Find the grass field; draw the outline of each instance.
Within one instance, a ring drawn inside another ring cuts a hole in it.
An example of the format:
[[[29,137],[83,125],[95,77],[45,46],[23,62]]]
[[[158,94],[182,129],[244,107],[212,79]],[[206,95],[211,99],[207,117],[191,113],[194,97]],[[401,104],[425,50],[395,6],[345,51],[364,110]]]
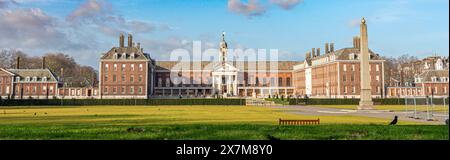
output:
[[[86,107],[30,107],[0,108],[0,139],[252,139],[265,139],[269,134],[282,139],[444,139],[448,140],[448,126],[430,126],[417,123],[401,122],[399,126],[387,126],[390,120],[374,118],[350,116],[307,116],[289,113],[284,109],[260,107],[226,106],[90,106]],[[286,119],[315,119],[320,118],[323,125],[317,126],[285,126],[281,127],[277,125],[279,118]],[[144,131],[134,132],[126,131],[131,127],[144,129]]]

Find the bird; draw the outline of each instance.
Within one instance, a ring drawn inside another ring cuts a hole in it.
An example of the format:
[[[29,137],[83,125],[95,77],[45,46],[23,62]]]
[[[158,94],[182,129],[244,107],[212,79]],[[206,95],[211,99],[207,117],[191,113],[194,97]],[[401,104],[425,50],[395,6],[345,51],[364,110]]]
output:
[[[388,125],[396,125],[398,121],[398,116],[395,116],[394,120]]]
[[[275,137],[271,135],[266,135],[266,137],[268,140],[275,141],[279,141],[280,139]]]

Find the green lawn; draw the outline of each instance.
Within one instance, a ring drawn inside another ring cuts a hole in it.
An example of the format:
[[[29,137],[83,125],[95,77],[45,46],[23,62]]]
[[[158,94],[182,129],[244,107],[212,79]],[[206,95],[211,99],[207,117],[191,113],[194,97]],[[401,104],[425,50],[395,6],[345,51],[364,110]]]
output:
[[[350,116],[308,116],[293,114],[280,108],[234,106],[89,106],[85,107],[26,107],[0,108],[0,139],[250,139],[266,139],[266,135],[271,135],[283,139],[444,139],[448,140],[448,126],[430,126],[419,123],[401,122],[399,126],[386,126],[391,120],[385,119]],[[322,125],[316,126],[278,126],[278,118],[287,119],[315,119],[320,118]],[[144,132],[128,132],[127,129],[132,127],[143,128]]]

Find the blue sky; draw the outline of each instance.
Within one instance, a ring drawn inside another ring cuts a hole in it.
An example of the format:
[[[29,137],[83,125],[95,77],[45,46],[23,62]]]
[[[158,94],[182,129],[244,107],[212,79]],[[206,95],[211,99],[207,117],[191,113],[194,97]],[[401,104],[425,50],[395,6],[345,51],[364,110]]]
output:
[[[4,24],[0,29],[0,33],[7,34],[11,37],[1,37],[0,48],[14,48],[23,50],[34,55],[40,55],[50,52],[63,52],[73,56],[81,63],[97,67],[97,59],[101,53],[107,51],[117,44],[118,40],[117,36],[122,32],[133,33],[135,40],[141,42],[143,47],[157,60],[167,60],[170,51],[177,48],[189,48],[192,40],[199,40],[211,47],[215,47],[219,41],[222,31],[226,31],[230,47],[280,49],[280,60],[302,60],[305,52],[313,48],[323,47],[325,42],[335,42],[336,49],[352,46],[352,37],[359,34],[359,28],[358,24],[362,16],[366,17],[368,23],[370,48],[383,56],[399,56],[403,54],[415,55],[421,58],[434,54],[446,56],[449,52],[449,0],[286,0],[188,0],[76,0],[0,0],[0,22]],[[34,27],[24,27],[25,24]]]

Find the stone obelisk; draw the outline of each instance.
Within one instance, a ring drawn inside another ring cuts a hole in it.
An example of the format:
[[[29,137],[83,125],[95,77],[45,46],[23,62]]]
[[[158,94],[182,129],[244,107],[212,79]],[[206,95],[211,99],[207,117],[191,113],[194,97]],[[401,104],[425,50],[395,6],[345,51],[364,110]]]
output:
[[[371,89],[371,82],[370,73],[369,66],[370,68],[369,61],[369,57],[368,38],[366,21],[363,16],[360,28],[361,35],[360,50],[360,61],[361,61],[360,65],[361,85],[360,98],[360,102],[358,108],[360,110],[369,110],[374,109],[372,98]]]

